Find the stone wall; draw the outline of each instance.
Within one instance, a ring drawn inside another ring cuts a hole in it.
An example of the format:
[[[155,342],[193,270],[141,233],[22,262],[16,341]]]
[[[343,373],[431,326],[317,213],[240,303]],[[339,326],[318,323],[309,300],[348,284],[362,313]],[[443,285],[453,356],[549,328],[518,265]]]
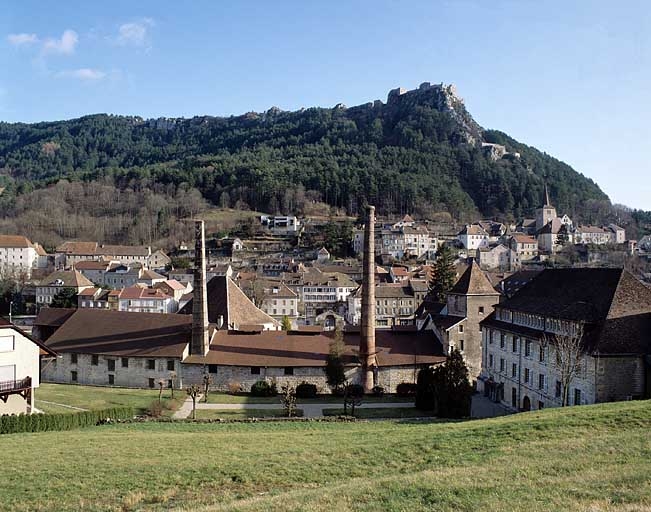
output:
[[[626,400],[632,398],[643,398],[645,394],[645,365],[642,357],[601,357],[595,358],[596,374],[596,402],[605,402]]]
[[[151,383],[153,378],[154,387],[158,387],[158,380],[164,380],[167,386],[173,371],[178,373],[174,383],[176,388],[181,388],[183,383],[180,371],[180,358],[152,358],[128,357],[128,367],[122,367],[122,358],[118,357],[98,355],[98,365],[92,365],[92,354],[77,354],[77,363],[72,362],[73,354],[63,353],[61,357],[44,364],[41,373],[42,380],[46,382],[65,383],[74,383],[87,385],[106,386],[113,385],[122,387],[141,388],[152,387]],[[109,371],[109,360],[115,361],[115,371]],[[149,360],[154,360],[154,370],[149,369]],[[77,372],[77,381],[72,381],[72,372]],[[168,363],[174,365],[174,370],[168,369]],[[109,382],[109,375],[113,375],[113,382]]]

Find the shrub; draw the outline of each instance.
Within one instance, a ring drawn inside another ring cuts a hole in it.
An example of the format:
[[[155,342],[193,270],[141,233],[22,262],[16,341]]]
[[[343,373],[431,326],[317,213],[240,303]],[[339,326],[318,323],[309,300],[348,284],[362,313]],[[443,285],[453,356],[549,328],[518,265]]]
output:
[[[317,387],[315,384],[311,384],[306,382],[303,382],[296,387],[296,394],[297,398],[315,398],[317,394]]]
[[[153,401],[152,401],[147,410],[147,414],[152,417],[157,418],[161,416],[162,416],[162,412],[163,408],[161,403],[157,400]]]
[[[414,383],[403,382],[398,384],[396,388],[396,392],[398,396],[403,397],[415,396],[417,388],[417,385]]]
[[[123,407],[99,410],[85,411],[68,414],[52,414],[14,415],[6,415],[0,416],[0,434],[7,434],[25,432],[54,431],[68,430],[93,426],[103,423],[108,419],[114,420],[119,419],[130,419],[135,415],[132,407]]]
[[[229,393],[234,394],[240,393],[242,389],[242,387],[240,383],[236,381],[231,381],[228,383]]]
[[[384,395],[385,391],[384,387],[380,386],[374,386],[372,389],[372,394],[377,397],[381,397]]]
[[[347,395],[353,397],[360,397],[364,395],[364,387],[360,384],[350,384],[346,386]]]
[[[266,397],[273,396],[277,395],[277,389],[275,383],[270,383],[264,380],[261,380],[254,383],[251,388],[251,395],[259,397]]]
[[[339,397],[343,397],[345,392],[345,387],[343,386],[336,386],[338,387],[331,388],[331,392],[334,396]]]

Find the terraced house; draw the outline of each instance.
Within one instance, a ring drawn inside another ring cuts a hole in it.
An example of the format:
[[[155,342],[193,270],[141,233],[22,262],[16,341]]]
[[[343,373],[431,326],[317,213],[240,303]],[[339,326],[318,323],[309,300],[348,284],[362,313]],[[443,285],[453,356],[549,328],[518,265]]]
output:
[[[512,297],[496,306],[495,311],[482,322],[483,350],[482,370],[478,384],[479,391],[513,410],[541,409],[552,406],[584,404],[651,397],[651,290],[623,269],[584,268],[580,269],[547,269],[534,278]],[[563,363],[571,354],[567,347],[567,341],[576,341],[578,366],[570,379]]]

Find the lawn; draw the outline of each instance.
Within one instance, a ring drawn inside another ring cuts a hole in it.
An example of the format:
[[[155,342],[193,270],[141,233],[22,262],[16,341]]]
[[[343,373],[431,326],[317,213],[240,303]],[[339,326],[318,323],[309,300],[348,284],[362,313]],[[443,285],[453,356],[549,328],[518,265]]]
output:
[[[0,474],[0,510],[23,511],[127,511],[131,510],[240,511],[477,511],[635,511],[651,509],[651,401],[545,410],[491,419],[452,423],[412,422],[408,420],[347,423],[302,422],[298,423],[197,424],[184,422],[106,425],[78,431],[0,435],[3,470]]]
[[[139,413],[143,412],[154,402],[158,400],[159,391],[151,389],[135,389],[58,384],[42,383],[35,393],[35,406],[44,412],[69,413],[76,412],[76,409],[61,407],[65,405],[83,409],[100,409],[125,406],[131,406]],[[176,400],[172,403],[170,390],[165,389],[163,393],[163,405],[168,413],[176,409],[185,397],[185,393],[179,390],[175,391]]]
[[[268,397],[254,397],[248,394],[234,394],[211,392],[208,397],[208,403],[237,404],[241,403],[250,404],[280,404],[280,396]],[[370,395],[363,398],[363,403],[414,403],[414,397],[399,397],[396,395],[386,395],[379,397]],[[324,394],[312,399],[297,398],[297,403],[302,404],[312,404],[325,403],[332,404],[343,403],[343,398],[330,394]]]
[[[355,417],[363,419],[386,418],[400,419],[403,418],[417,418],[431,416],[425,412],[419,410],[412,407],[404,408],[399,408],[355,408]],[[336,409],[323,409],[323,416],[339,416],[344,414],[344,408],[338,408]],[[350,415],[350,408],[348,411],[348,415]]]
[[[275,409],[271,410],[267,409],[228,410],[227,410],[197,409],[196,414],[197,419],[215,419],[219,418],[224,419],[235,419],[258,418],[268,418],[285,417],[285,411],[281,409]],[[295,414],[296,417],[303,416],[303,410],[298,409]]]

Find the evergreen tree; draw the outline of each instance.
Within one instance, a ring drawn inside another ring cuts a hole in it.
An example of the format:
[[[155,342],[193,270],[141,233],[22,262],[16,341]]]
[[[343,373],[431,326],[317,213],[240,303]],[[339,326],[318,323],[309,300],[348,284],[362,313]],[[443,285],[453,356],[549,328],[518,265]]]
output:
[[[326,376],[328,385],[333,391],[339,388],[344,384],[346,380],[343,356],[345,349],[345,345],[343,339],[343,333],[340,326],[337,326],[335,330],[335,336],[333,340],[330,344],[328,356],[326,358],[326,365],[324,369]]]
[[[282,330],[285,331],[289,331],[292,329],[292,325],[291,321],[288,316],[284,315],[282,319]]]
[[[76,308],[78,304],[77,293],[74,288],[68,288],[66,287],[57,293],[53,298],[50,304],[50,307],[63,308]]]
[[[556,244],[562,247],[569,243],[569,236],[568,232],[567,227],[566,225],[562,225],[559,229],[559,231],[557,237]]]
[[[416,408],[421,410],[434,411],[438,417],[459,418],[469,416],[472,396],[472,387],[469,381],[468,369],[459,350],[454,349],[445,363],[434,368],[428,368],[420,371],[417,379]]]
[[[454,258],[451,250],[447,247],[443,247],[439,252],[433,268],[432,277],[430,284],[430,297],[437,302],[445,302],[447,297],[447,293],[451,290],[455,283],[456,273],[454,265]]]

